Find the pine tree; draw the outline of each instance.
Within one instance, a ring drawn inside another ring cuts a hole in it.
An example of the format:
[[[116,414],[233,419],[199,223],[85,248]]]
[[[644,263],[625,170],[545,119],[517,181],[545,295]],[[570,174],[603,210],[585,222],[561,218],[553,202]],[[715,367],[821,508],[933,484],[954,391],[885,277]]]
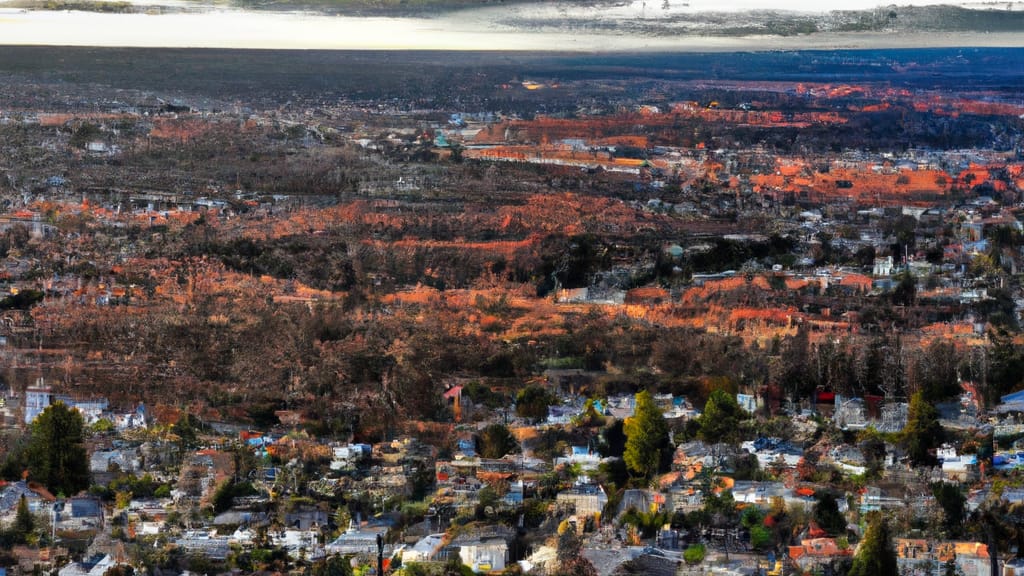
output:
[[[943,438],[943,430],[939,422],[938,413],[934,406],[925,401],[921,392],[917,392],[912,396],[908,409],[908,419],[907,424],[903,431],[903,437],[907,447],[909,458],[914,465],[932,465],[936,464],[936,458],[930,451],[939,445]]]
[[[43,483],[52,493],[75,494],[89,486],[89,477],[87,453],[84,444],[84,423],[81,413],[58,401],[44,410],[32,423],[29,443],[27,452],[30,477]]]
[[[18,503],[13,529],[14,534],[16,539],[21,542],[25,542],[26,538],[34,529],[35,525],[35,521],[29,510],[27,499],[23,494]]]
[[[870,513],[868,520],[869,524],[863,539],[859,545],[850,570],[847,576],[898,576],[897,557],[887,521],[878,512]]]
[[[649,478],[659,471],[663,454],[669,449],[668,426],[661,411],[657,406],[649,392],[642,391],[636,395],[634,415],[624,422],[624,432],[626,436],[626,445],[623,457],[630,472],[644,478]]]
[[[733,442],[738,438],[740,421],[746,417],[738,404],[735,397],[722,388],[713,390],[698,421],[700,426],[699,437],[706,442]]]

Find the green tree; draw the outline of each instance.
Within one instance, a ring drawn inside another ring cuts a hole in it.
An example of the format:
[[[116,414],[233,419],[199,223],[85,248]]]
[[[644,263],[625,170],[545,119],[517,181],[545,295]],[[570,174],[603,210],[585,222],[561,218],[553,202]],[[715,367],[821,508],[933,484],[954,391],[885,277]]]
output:
[[[908,452],[908,456],[913,464],[931,466],[936,463],[936,457],[930,451],[942,443],[944,434],[938,418],[938,413],[935,407],[925,401],[920,391],[912,396],[909,404],[907,424],[902,433]]]
[[[964,520],[966,511],[965,507],[966,499],[957,484],[944,482],[936,482],[931,485],[932,492],[943,511],[943,526],[948,536],[953,537],[959,536]]]
[[[705,558],[706,554],[705,546],[701,544],[696,544],[688,547],[684,552],[683,557],[685,562],[690,565],[694,565],[701,564]]]
[[[842,535],[846,533],[846,520],[840,512],[835,495],[826,492],[819,495],[813,509],[813,517],[816,523],[831,536]]]
[[[702,510],[705,518],[713,525],[717,527],[732,527],[735,523],[737,519],[737,513],[736,502],[731,490],[723,490],[718,496],[711,490],[701,490],[705,493],[704,504]]]
[[[624,432],[626,436],[626,445],[623,457],[630,472],[645,478],[649,478],[659,471],[664,455],[670,448],[667,425],[662,412],[655,403],[650,393],[645,390],[636,395],[634,415],[624,422]]]
[[[859,545],[850,570],[847,576],[894,576],[898,575],[897,562],[897,557],[887,521],[878,512],[872,512],[868,518],[868,526],[863,539]]]
[[[697,419],[700,427],[698,436],[706,442],[722,442],[735,443],[740,433],[739,424],[746,416],[738,404],[735,397],[722,388],[712,391],[703,412]]]
[[[183,452],[188,449],[194,448],[198,446],[198,439],[196,430],[198,426],[197,418],[187,412],[181,414],[177,422],[173,424],[173,432],[178,437],[179,449]]]
[[[1014,343],[1013,334],[1004,327],[1000,326],[989,331],[989,338],[992,344],[988,352],[990,368],[988,376],[988,383],[989,391],[985,393],[985,401],[990,404],[998,403],[1000,396],[1021,389],[1022,379],[1024,372],[1024,353],[1019,346]]]
[[[655,510],[642,511],[631,508],[621,517],[622,524],[634,525],[642,538],[651,538],[655,536],[658,530],[670,520],[668,513]]]
[[[550,392],[542,387],[534,385],[530,385],[519,392],[516,398],[516,412],[518,416],[534,420],[541,420],[547,418],[548,412],[548,407],[558,402],[558,399]]]
[[[17,505],[15,520],[12,529],[15,540],[19,542],[25,542],[29,534],[31,534],[35,527],[35,521],[29,509],[27,499],[23,494]]]
[[[218,514],[224,512],[232,507],[234,495],[234,484],[232,480],[228,479],[222,482],[215,490],[211,502],[214,514]]]
[[[352,576],[352,570],[351,565],[347,558],[338,555],[334,555],[322,560],[318,561],[312,565],[312,576]]]
[[[895,287],[891,295],[892,303],[898,305],[910,306],[914,304],[916,298],[917,286],[917,281],[913,276],[906,272],[900,275],[898,284]]]
[[[53,493],[75,494],[89,486],[89,477],[87,453],[84,444],[84,422],[80,413],[59,401],[44,410],[32,423],[28,448],[28,464],[31,477],[40,481]]]
[[[503,457],[507,454],[514,453],[519,451],[519,443],[505,424],[496,423],[488,426],[479,432],[475,439],[475,444],[478,454],[483,457],[495,459]]]
[[[765,551],[771,549],[774,544],[774,536],[771,530],[762,525],[750,527],[750,544],[753,549],[760,551]]]

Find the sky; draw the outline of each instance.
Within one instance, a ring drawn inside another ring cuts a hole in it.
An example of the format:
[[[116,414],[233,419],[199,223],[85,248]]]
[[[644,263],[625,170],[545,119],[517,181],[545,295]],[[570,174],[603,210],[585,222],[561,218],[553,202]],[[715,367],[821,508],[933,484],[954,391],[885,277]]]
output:
[[[522,27],[522,21],[545,22],[568,18],[592,22],[611,19],[621,22],[656,21],[703,10],[738,12],[749,9],[812,11],[823,5],[813,0],[786,0],[777,3],[764,0],[688,0],[637,1],[599,10],[557,4],[506,6],[479,9],[431,18],[364,18],[296,13],[251,12],[216,7],[199,12],[160,14],[113,14],[71,11],[30,11],[6,7],[0,0],[0,45],[34,45],[334,49],[568,50],[572,51],[681,50],[819,49],[951,46],[1020,46],[1024,40],[1024,34],[1003,34],[958,36],[953,34],[931,35],[860,34],[778,38],[722,38],[667,35],[656,37],[619,32],[599,32],[592,29],[572,32],[557,28],[531,29]],[[834,0],[828,3],[829,10],[874,7],[875,0]],[[175,1],[135,0],[139,3],[171,4]],[[915,4],[935,3],[935,0],[908,0]]]

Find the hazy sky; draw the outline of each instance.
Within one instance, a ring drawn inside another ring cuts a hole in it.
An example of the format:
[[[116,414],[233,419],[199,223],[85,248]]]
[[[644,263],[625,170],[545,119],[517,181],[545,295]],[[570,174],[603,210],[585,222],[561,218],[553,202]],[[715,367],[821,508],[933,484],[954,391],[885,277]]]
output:
[[[202,13],[153,14],[110,14],[64,11],[29,11],[7,8],[0,1],[0,44],[266,48],[572,50],[577,51],[659,49],[692,50],[823,48],[977,45],[1021,45],[1022,35],[934,34],[816,35],[808,37],[730,39],[673,35],[650,37],[620,33],[574,32],[556,29],[532,30],[520,26],[521,21],[547,22],[565,18],[589,21],[609,19],[625,22],[657,21],[687,12],[757,9],[814,10],[823,4],[812,0],[790,0],[786,3],[757,0],[731,0],[724,2],[708,0],[670,1],[652,0],[598,10],[556,4],[507,6],[474,10],[433,18],[360,18],[292,13],[250,12],[216,8]],[[874,0],[836,0],[827,4],[829,10],[874,7]],[[916,4],[936,3],[932,0],[909,0]],[[137,3],[173,3],[156,0],[141,0]]]

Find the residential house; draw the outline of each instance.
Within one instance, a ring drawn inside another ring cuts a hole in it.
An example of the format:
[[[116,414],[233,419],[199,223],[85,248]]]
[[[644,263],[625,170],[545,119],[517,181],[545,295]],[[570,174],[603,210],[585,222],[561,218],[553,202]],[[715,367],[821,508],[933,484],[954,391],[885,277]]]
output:
[[[803,456],[803,450],[794,446],[790,443],[777,438],[760,437],[752,441],[746,441],[741,444],[741,448],[745,451],[755,455],[761,468],[795,468]]]
[[[788,558],[804,572],[827,565],[836,560],[853,556],[854,550],[847,546],[842,548],[835,538],[815,538],[802,540],[799,546],[789,546]]]
[[[331,470],[342,470],[354,465],[358,462],[366,460],[371,456],[372,448],[369,444],[348,444],[343,446],[337,446],[333,447],[333,458],[330,464]]]
[[[344,555],[355,554],[378,554],[378,538],[383,539],[390,528],[382,525],[366,526],[361,526],[354,519],[347,530],[325,546],[326,552],[330,554],[340,554]],[[390,555],[392,545],[384,543],[385,555]]]
[[[38,378],[33,386],[26,388],[24,408],[23,412],[25,424],[29,424],[51,404],[52,394],[52,388],[46,384],[42,378]]]
[[[163,532],[171,503],[170,499],[161,500],[151,499],[133,499],[128,505],[128,521],[138,535],[156,535]]]
[[[229,543],[244,547],[246,548],[254,546],[257,538],[257,532],[251,528],[240,526],[229,536]]]
[[[628,489],[623,492],[617,515],[621,515],[631,509],[643,512],[645,512],[655,509],[660,509],[666,504],[666,496],[662,493],[649,490],[633,489]]]
[[[57,528],[61,530],[78,531],[93,531],[101,529],[104,524],[104,510],[100,501],[90,497],[75,497],[55,505],[55,518],[57,522]]]
[[[435,556],[443,545],[445,534],[432,534],[424,537],[418,541],[411,547],[402,551],[402,559],[403,563],[418,562],[425,562],[433,560]]]
[[[958,573],[962,573],[966,576],[988,576],[991,572],[991,559],[987,545],[977,542],[944,542],[935,547],[935,555],[938,562],[943,563],[954,561],[958,569]]]
[[[866,460],[864,454],[858,447],[844,444],[840,444],[829,449],[827,455],[828,459],[832,461],[839,469],[848,474],[855,475],[865,474],[866,468]]]
[[[564,457],[556,458],[555,465],[567,465],[578,464],[583,471],[592,471],[597,469],[601,461],[601,456],[587,446],[570,446],[568,455]]]
[[[556,496],[556,503],[560,506],[564,506],[573,510],[577,516],[583,517],[590,516],[599,517],[608,503],[608,498],[601,485],[585,483],[577,483],[572,488],[559,492]]]
[[[141,458],[138,450],[134,448],[119,448],[121,449],[99,450],[93,452],[90,456],[90,471],[93,475],[106,473],[115,470],[134,474],[141,469]]]
[[[736,502],[753,504],[766,509],[776,497],[785,499],[789,493],[784,484],[780,482],[736,481],[733,486],[731,491]]]
[[[327,526],[329,519],[326,511],[311,507],[302,507],[285,514],[285,525],[290,528],[302,530],[309,530]]]
[[[873,276],[880,277],[887,277],[892,275],[894,267],[893,257],[891,255],[884,257],[875,259],[872,272]]]
[[[4,485],[0,491],[0,518],[7,516],[13,517],[22,496],[26,498],[30,512],[35,513],[49,512],[51,504],[55,502],[56,498],[40,485],[33,482],[20,481]]]
[[[979,474],[977,454],[958,454],[955,448],[949,444],[945,444],[937,450],[937,457],[941,463],[943,476],[949,480],[959,482],[969,482],[977,479]]]
[[[178,548],[189,554],[195,554],[204,556],[212,560],[225,560],[230,552],[230,538],[226,536],[218,536],[215,532],[193,531],[189,531],[175,541]]]
[[[318,530],[312,529],[301,530],[297,529],[288,529],[283,531],[270,534],[272,544],[285,550],[291,558],[296,559],[302,558],[312,560],[325,556],[324,548],[319,543],[320,534]]]
[[[57,572],[58,576],[102,576],[117,564],[113,558],[109,555],[96,555],[86,560],[70,563],[63,567]]]
[[[459,557],[463,565],[470,567],[476,573],[490,572],[499,572],[504,570],[509,560],[509,549],[508,544],[512,536],[511,530],[498,526],[493,526],[475,534],[467,534],[458,536],[451,542],[450,547],[458,549]]]

